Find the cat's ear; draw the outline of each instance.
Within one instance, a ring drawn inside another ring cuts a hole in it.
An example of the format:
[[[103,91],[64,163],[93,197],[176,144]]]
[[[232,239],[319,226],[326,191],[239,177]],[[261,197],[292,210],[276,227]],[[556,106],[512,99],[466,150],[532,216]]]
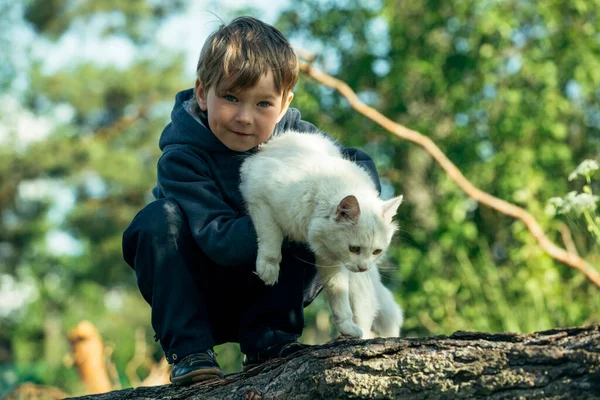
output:
[[[340,202],[337,207],[335,219],[336,221],[340,221],[344,220],[349,221],[357,223],[360,215],[360,207],[357,199],[354,195],[350,195],[343,198]]]
[[[386,222],[391,222],[396,213],[398,208],[403,200],[403,196],[401,195],[383,202],[383,217]]]

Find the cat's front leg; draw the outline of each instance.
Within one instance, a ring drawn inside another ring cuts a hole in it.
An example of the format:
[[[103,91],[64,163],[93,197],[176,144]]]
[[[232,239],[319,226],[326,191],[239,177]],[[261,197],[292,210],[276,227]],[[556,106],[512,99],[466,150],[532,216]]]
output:
[[[373,337],[372,332],[373,322],[377,313],[378,305],[377,296],[368,272],[364,273],[353,273],[348,273],[350,285],[350,301],[353,314],[353,320],[361,329],[363,333],[362,339],[369,339]]]
[[[348,275],[349,271],[342,267],[329,267],[324,263],[317,259],[318,270],[320,278],[323,284],[329,305],[333,315],[333,320],[337,330],[342,336],[360,338],[363,334],[360,328],[353,320],[353,313],[350,305],[349,292],[349,279]]]
[[[260,279],[267,285],[272,285],[276,283],[278,279],[282,257],[281,252],[281,247],[284,239],[283,234],[279,226],[276,222],[269,206],[265,204],[257,205],[248,204],[248,210],[256,229],[258,240],[258,251],[256,263],[256,272]]]
[[[269,252],[263,252],[262,255],[259,246],[259,252],[257,258],[256,266],[256,270],[257,274],[262,281],[267,285],[273,285],[277,282],[279,274],[280,269],[281,255],[278,257],[276,257],[263,254]]]

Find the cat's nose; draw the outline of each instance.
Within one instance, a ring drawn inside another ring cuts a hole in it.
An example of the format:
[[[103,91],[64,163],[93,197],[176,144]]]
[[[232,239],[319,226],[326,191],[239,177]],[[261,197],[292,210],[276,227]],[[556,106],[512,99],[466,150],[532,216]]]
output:
[[[368,268],[365,266],[358,266],[359,271],[361,272],[365,272]]]

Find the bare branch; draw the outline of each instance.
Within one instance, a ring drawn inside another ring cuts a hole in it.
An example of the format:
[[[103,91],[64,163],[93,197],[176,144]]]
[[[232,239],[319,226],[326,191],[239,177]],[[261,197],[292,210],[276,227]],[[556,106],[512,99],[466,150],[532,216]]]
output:
[[[106,369],[112,382],[112,389],[120,389],[121,387],[119,375],[117,368],[115,364],[112,360],[112,356],[116,347],[112,344],[108,344],[108,342],[105,346]]]
[[[567,251],[571,254],[579,255],[575,244],[572,237],[571,232],[571,231],[567,225],[563,222],[561,222],[559,226],[559,227],[564,245],[565,244]]]

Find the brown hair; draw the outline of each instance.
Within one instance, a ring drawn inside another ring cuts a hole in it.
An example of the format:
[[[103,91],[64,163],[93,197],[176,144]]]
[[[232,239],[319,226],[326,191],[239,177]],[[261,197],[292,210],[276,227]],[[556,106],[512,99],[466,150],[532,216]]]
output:
[[[290,44],[280,31],[272,26],[252,17],[244,16],[235,19],[228,24],[222,25],[208,37],[201,51],[197,67],[197,77],[206,91],[213,87],[217,93],[221,94],[229,90],[244,90],[253,87],[267,71],[271,68],[277,90],[282,92],[283,96],[292,91],[298,79],[298,63],[297,58]]]

